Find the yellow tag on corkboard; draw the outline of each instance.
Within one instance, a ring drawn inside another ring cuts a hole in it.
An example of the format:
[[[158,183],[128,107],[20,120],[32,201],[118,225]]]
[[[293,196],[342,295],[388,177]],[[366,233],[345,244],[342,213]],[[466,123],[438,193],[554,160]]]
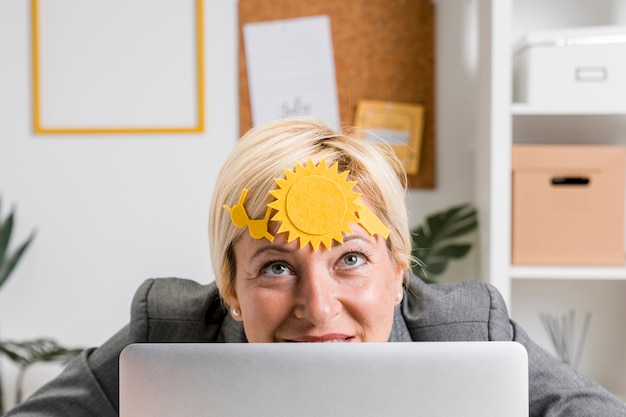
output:
[[[360,134],[366,139],[374,141],[384,141],[390,144],[404,165],[407,175],[415,175],[419,174],[424,120],[424,106],[416,104],[368,100],[362,100],[358,102],[354,124],[360,128]]]

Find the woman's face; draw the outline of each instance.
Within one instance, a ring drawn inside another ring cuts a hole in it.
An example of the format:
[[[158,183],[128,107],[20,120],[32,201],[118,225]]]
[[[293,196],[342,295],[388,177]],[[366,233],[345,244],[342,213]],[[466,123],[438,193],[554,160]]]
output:
[[[235,296],[227,301],[231,307],[240,310],[240,316],[232,316],[238,320],[242,320],[248,341],[253,342],[387,342],[393,323],[394,307],[399,301],[398,295],[402,293],[403,270],[393,262],[384,239],[378,235],[371,235],[358,225],[352,223],[353,234],[344,234],[343,243],[334,242],[331,250],[322,246],[315,252],[309,243],[301,250],[297,239],[287,244],[286,233],[278,234],[272,243],[265,239],[255,240],[245,233],[234,246],[236,263]]]

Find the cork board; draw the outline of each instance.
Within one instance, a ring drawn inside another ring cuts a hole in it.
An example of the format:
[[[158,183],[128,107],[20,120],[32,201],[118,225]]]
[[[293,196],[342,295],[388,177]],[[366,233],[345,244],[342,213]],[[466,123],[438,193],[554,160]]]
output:
[[[330,16],[340,116],[342,125],[353,125],[357,102],[363,99],[413,103],[424,105],[424,126],[419,174],[409,176],[409,183],[412,188],[431,188],[435,187],[434,60],[434,40],[435,32],[434,7],[430,0],[239,0],[239,85],[240,129],[241,135],[252,127],[252,119],[245,59],[242,27],[247,23],[320,15]]]

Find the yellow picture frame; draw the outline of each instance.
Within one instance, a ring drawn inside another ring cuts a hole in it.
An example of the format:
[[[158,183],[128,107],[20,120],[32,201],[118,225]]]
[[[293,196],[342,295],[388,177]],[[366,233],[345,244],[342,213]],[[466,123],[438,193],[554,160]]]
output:
[[[204,71],[204,49],[203,0],[194,0],[195,18],[196,31],[195,36],[196,46],[195,44],[196,102],[191,106],[195,108],[195,122],[188,125],[158,126],[145,125],[133,126],[90,126],[86,127],[64,126],[47,126],[42,123],[42,85],[41,72],[42,74],[40,31],[40,9],[39,0],[31,0],[31,26],[32,34],[31,38],[32,46],[31,52],[32,56],[32,95],[33,117],[33,129],[36,134],[89,134],[164,133],[199,133],[205,130],[205,101],[204,92],[205,88]]]

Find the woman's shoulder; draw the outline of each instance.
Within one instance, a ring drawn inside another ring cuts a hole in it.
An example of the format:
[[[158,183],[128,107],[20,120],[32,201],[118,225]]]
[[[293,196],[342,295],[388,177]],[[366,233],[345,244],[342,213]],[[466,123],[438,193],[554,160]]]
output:
[[[478,281],[467,281],[451,284],[427,284],[412,275],[407,282],[406,297],[402,311],[413,340],[505,340],[512,337],[508,313],[505,302],[496,288],[490,284]]]
[[[214,283],[202,284],[192,280],[179,278],[158,278],[146,280],[135,293],[131,308],[131,340],[136,341],[214,341],[225,317],[225,310]]]

